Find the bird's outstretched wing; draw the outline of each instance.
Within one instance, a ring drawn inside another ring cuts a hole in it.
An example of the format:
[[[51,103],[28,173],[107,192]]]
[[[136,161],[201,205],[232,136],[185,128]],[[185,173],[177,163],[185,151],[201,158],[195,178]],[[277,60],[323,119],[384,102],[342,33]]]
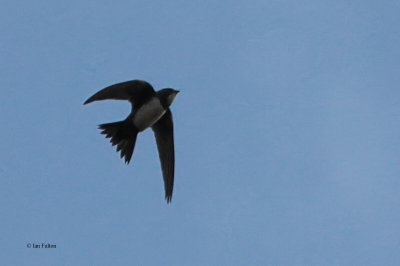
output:
[[[92,96],[83,103],[86,104],[96,101],[109,99],[122,100],[129,100],[133,105],[137,105],[141,102],[145,102],[149,98],[155,95],[155,92],[152,86],[148,83],[144,81],[140,80],[133,80],[115,84],[107,87],[99,91]]]
[[[171,201],[172,197],[174,181],[174,148],[173,125],[173,121],[171,111],[168,109],[166,113],[152,126],[155,136],[163,175],[165,191],[165,198],[168,203]]]

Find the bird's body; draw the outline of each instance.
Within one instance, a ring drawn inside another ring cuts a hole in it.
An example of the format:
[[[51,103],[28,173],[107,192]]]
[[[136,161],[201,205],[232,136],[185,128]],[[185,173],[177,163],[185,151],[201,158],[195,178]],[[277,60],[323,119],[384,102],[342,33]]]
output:
[[[106,136],[112,144],[117,146],[117,151],[121,151],[121,158],[125,157],[125,163],[129,163],[134,150],[137,134],[150,127],[153,129],[157,144],[163,174],[165,190],[165,197],[168,203],[171,201],[174,181],[174,151],[173,128],[172,114],[169,108],[179,91],[168,88],[155,92],[153,88],[149,83],[139,80],[133,80],[112,85],[99,91],[89,98],[84,104],[90,103],[94,101],[110,99],[123,100],[127,100],[131,102],[132,106],[132,110],[126,119],[122,121],[98,125],[99,127]]]
[[[149,101],[145,103],[135,112],[133,117],[132,118],[133,123],[139,131],[139,132],[143,131],[154,124],[156,122],[165,114],[166,110],[161,104],[160,100],[156,97],[152,97]]]

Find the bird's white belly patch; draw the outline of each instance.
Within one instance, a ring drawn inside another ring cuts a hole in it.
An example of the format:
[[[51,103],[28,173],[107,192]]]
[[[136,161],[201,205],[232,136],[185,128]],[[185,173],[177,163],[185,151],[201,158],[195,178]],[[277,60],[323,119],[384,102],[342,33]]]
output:
[[[140,131],[142,131],[151,126],[156,122],[164,115],[166,111],[161,104],[158,98],[154,98],[146,104],[140,107],[137,111],[133,119],[133,122],[136,128]]]

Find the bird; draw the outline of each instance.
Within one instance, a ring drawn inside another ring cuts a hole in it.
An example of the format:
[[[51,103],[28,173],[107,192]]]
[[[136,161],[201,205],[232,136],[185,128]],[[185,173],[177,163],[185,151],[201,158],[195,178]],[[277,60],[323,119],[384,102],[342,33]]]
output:
[[[116,122],[101,124],[98,127],[106,138],[110,138],[111,145],[116,146],[116,151],[120,153],[120,157],[124,159],[126,164],[129,164],[133,153],[138,134],[151,127],[155,136],[161,166],[164,183],[165,195],[165,199],[169,204],[172,199],[174,180],[175,161],[174,146],[173,119],[170,106],[179,92],[180,91],[170,88],[162,89],[156,92],[150,83],[145,81],[136,79],[115,84],[102,89],[87,99],[84,103],[84,105],[97,101],[113,99],[114,100],[128,100],[131,104],[132,109],[129,115],[124,120]]]

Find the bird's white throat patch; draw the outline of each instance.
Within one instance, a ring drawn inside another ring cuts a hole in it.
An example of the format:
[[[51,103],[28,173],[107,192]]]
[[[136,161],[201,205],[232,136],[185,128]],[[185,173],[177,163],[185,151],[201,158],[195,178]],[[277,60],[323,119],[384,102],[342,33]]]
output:
[[[151,126],[156,122],[164,115],[166,111],[161,104],[158,98],[154,97],[154,98],[150,100],[150,101],[139,108],[136,113],[133,119],[133,122],[136,128],[140,131],[142,131]]]

